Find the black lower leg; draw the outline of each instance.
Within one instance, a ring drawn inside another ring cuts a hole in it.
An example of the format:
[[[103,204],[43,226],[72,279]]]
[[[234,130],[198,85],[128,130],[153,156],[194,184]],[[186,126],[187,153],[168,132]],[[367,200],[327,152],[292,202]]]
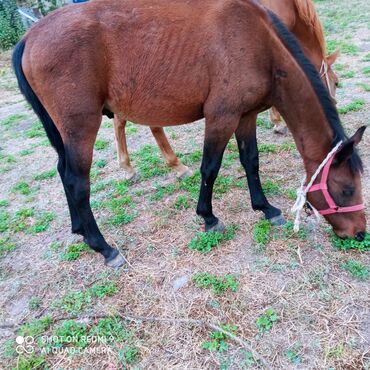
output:
[[[58,164],[57,168],[61,178],[63,186],[66,196],[69,210],[70,214],[72,229],[72,233],[78,234],[84,236],[84,230],[78,214],[70,194],[68,189],[65,185],[65,160],[61,158],[59,158]]]
[[[255,122],[249,124],[248,128],[248,122],[241,122],[241,124],[236,132],[236,136],[238,144],[241,163],[245,170],[249,187],[252,205],[252,209],[262,211],[267,219],[274,219],[281,215],[281,210],[270,205],[263,192],[259,175],[259,156],[257,144]]]
[[[82,169],[79,163],[84,163],[74,156],[69,155],[66,160],[66,167],[64,181],[65,186],[77,213],[83,229],[83,234],[85,238],[85,242],[93,249],[101,254],[105,257],[106,262],[113,260],[118,255],[118,251],[109,246],[105,240],[98,227],[91,209],[89,200],[90,196],[90,190],[89,171],[90,167]]]

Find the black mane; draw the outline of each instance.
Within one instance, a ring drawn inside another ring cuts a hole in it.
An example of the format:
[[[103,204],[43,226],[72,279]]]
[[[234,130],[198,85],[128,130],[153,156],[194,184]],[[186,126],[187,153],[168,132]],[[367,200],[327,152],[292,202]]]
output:
[[[302,69],[311,83],[314,90],[323,109],[325,115],[333,131],[333,137],[332,148],[340,141],[345,141],[348,139],[342,127],[338,113],[329,94],[327,89],[324,85],[316,69],[304,54],[298,42],[294,36],[286,27],[273,11],[267,10],[272,22],[274,28],[279,37]],[[354,151],[349,162],[352,170],[357,171],[362,171],[362,162],[357,152]]]

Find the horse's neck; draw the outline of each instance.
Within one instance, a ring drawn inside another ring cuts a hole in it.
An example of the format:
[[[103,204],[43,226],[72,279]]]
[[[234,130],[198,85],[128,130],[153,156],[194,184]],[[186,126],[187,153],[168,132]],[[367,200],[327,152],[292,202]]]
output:
[[[280,48],[276,48],[274,54],[274,72],[273,95],[273,104],[283,116],[294,138],[297,147],[304,161],[307,173],[312,174],[318,165],[324,158],[330,150],[333,137],[333,133],[320,102],[311,84],[306,75],[286,49]]]

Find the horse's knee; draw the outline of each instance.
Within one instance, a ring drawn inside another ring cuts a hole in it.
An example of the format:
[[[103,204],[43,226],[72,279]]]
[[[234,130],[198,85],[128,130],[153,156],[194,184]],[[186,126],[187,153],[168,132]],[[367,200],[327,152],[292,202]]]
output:
[[[71,173],[66,173],[64,178],[65,184],[67,188],[69,193],[73,199],[77,207],[81,205],[89,199],[90,191],[89,181],[84,178],[75,175]]]

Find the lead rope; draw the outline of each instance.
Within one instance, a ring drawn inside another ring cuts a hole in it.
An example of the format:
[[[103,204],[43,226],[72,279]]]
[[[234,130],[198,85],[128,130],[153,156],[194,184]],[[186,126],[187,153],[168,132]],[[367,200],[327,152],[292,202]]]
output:
[[[322,64],[320,69],[320,73],[319,71],[321,77],[324,76],[325,76],[327,87],[330,95],[334,100],[335,98],[335,97],[333,93],[330,85],[330,81],[328,71],[328,66],[324,59],[322,62]]]
[[[295,214],[294,229],[294,233],[299,231],[301,215],[303,208],[306,203],[311,207],[318,223],[320,219],[319,213],[316,208],[311,205],[307,200],[307,193],[320,173],[323,168],[330,159],[336,152],[343,142],[341,141],[336,144],[336,145],[328,154],[319,166],[316,171],[311,178],[310,182],[305,187],[306,178],[307,180],[306,174],[302,180],[301,185],[296,191],[297,195],[296,201],[291,210],[292,213]]]

